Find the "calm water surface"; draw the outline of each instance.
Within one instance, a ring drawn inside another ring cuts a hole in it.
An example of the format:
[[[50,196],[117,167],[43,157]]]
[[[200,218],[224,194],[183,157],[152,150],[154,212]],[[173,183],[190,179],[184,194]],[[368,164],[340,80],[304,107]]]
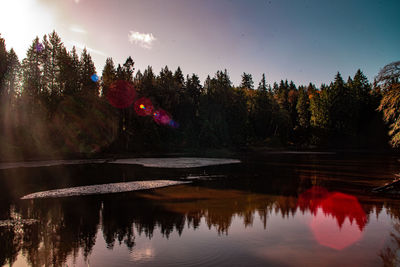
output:
[[[149,168],[133,165],[95,164],[6,169],[0,170],[0,265],[25,266],[251,266],[394,266],[400,265],[400,199],[371,194],[369,190],[391,180],[400,172],[399,157],[391,155],[269,153],[256,156],[243,156],[241,164],[184,169]],[[127,193],[53,199],[19,200],[23,195],[39,191],[76,186],[127,181],[161,179],[186,180],[194,176],[201,176],[191,184]]]

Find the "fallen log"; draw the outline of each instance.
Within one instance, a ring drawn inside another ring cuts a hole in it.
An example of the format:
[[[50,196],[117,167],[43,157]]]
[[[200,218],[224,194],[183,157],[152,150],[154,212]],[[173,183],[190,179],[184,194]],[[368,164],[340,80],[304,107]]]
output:
[[[391,194],[400,195],[400,178],[398,178],[391,182],[384,185],[380,187],[377,187],[372,190],[372,192],[376,193],[380,193]],[[395,175],[398,177],[400,177],[399,173]]]

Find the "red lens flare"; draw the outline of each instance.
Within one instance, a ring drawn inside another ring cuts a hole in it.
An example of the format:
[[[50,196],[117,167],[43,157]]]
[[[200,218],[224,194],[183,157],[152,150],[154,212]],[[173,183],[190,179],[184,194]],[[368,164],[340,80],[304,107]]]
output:
[[[322,245],[338,250],[341,250],[355,243],[361,239],[363,235],[363,231],[367,222],[367,217],[358,200],[355,196],[350,195],[338,192],[329,192],[325,189],[321,187],[315,186],[300,195],[298,201],[298,206],[302,211],[309,209],[313,215],[313,218],[310,224],[310,228],[317,242]]]
[[[136,94],[135,90],[132,84],[126,81],[120,80],[117,81],[112,83],[108,90],[108,91],[106,96],[110,104],[115,107],[121,109],[129,107],[133,102]]]
[[[300,209],[303,212],[307,210],[308,210],[312,211],[310,212],[315,215],[320,204],[329,194],[328,190],[322,187],[318,186],[313,186],[313,187],[304,192],[299,196],[298,200],[297,205]]]
[[[134,105],[134,109],[136,113],[140,116],[149,116],[153,114],[153,108],[154,110],[152,103],[150,99],[142,97],[142,98],[139,99],[135,101]]]

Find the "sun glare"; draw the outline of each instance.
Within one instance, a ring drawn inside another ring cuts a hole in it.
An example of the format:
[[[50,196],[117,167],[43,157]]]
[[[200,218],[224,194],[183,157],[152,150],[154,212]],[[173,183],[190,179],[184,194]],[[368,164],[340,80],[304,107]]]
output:
[[[7,49],[13,48],[16,52],[20,59],[24,58],[27,50],[33,39],[37,36],[41,38],[46,34],[50,32],[54,29],[53,18],[52,12],[40,4],[35,0],[19,0],[17,1],[7,1],[7,4],[2,5],[2,14],[0,17],[0,23],[1,27],[0,31],[1,35],[6,41]]]

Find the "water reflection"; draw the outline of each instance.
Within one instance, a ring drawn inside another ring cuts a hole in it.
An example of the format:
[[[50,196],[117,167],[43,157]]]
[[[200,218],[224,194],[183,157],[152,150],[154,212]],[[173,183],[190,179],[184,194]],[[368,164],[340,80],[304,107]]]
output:
[[[398,222],[394,224],[393,230],[390,234],[391,238],[391,244],[386,246],[380,253],[379,255],[383,262],[384,266],[400,266],[400,223]]]
[[[71,186],[99,183],[98,172],[77,166],[69,168],[69,174],[60,168],[45,169],[52,175],[45,176],[38,170],[33,171],[39,178],[31,181],[27,170],[23,170],[24,175],[0,180],[0,220],[37,219],[37,223],[27,225],[22,223],[0,227],[0,265],[10,264],[40,266],[70,266],[76,260],[78,265],[114,265],[127,255],[122,265],[147,263],[159,266],[200,263],[227,265],[291,265],[301,263],[313,265],[333,259],[332,264],[357,261],[376,265],[384,262],[397,264],[400,235],[398,224],[400,220],[399,201],[375,197],[356,190],[355,186],[339,189],[343,179],[339,180],[340,172],[331,174],[337,168],[328,168],[326,164],[306,160],[286,163],[276,159],[269,161],[270,165],[247,164],[242,170],[235,166],[233,171],[222,166],[206,170],[208,174],[228,174],[213,181],[196,181],[192,184],[132,193],[63,199],[17,200],[20,196],[34,191]],[[118,168],[109,169],[105,166],[96,166],[104,173],[101,182],[111,182],[109,176],[129,180],[145,179],[165,177],[166,171],[160,170],[152,171],[140,167]],[[364,179],[358,165],[352,170],[347,160],[349,175],[345,176],[346,183],[372,184],[376,181]],[[175,178],[182,176],[181,170],[168,171],[168,175]],[[190,171],[192,175],[201,175],[204,170]],[[84,170],[84,175],[74,177]],[[13,174],[11,170],[6,174]]]
[[[376,207],[367,205],[362,207],[355,197],[337,192],[330,192],[321,187],[314,187],[306,191],[297,198],[261,194],[232,190],[224,190],[195,186],[184,185],[139,193],[104,197],[40,200],[22,202],[10,212],[19,214],[23,218],[38,218],[40,222],[36,224],[0,228],[0,242],[3,246],[0,255],[0,264],[14,263],[21,250],[29,264],[34,266],[49,265],[63,265],[71,255],[75,259],[81,250],[85,259],[92,253],[98,234],[102,234],[108,249],[113,249],[116,243],[127,247],[132,252],[131,259],[149,259],[154,252],[151,247],[140,246],[135,250],[135,239],[139,236],[143,235],[150,239],[154,236],[155,231],[159,231],[164,238],[168,238],[175,231],[180,237],[185,228],[197,230],[203,220],[209,229],[214,229],[217,234],[228,235],[233,222],[238,220],[246,227],[251,227],[256,219],[262,222],[264,229],[268,228],[268,219],[275,216],[288,219],[296,215],[307,213],[312,214],[312,219],[309,224],[317,241],[322,245],[341,250],[361,239],[363,230],[368,222],[368,214]],[[387,251],[381,256],[385,258],[390,257],[391,253]]]
[[[308,208],[313,213],[313,218],[310,224],[310,227],[316,240],[322,245],[336,249],[341,250],[353,244],[362,238],[362,232],[367,222],[367,217],[358,200],[355,196],[338,192],[329,192],[324,187],[315,186],[300,195],[298,205],[303,211]]]

